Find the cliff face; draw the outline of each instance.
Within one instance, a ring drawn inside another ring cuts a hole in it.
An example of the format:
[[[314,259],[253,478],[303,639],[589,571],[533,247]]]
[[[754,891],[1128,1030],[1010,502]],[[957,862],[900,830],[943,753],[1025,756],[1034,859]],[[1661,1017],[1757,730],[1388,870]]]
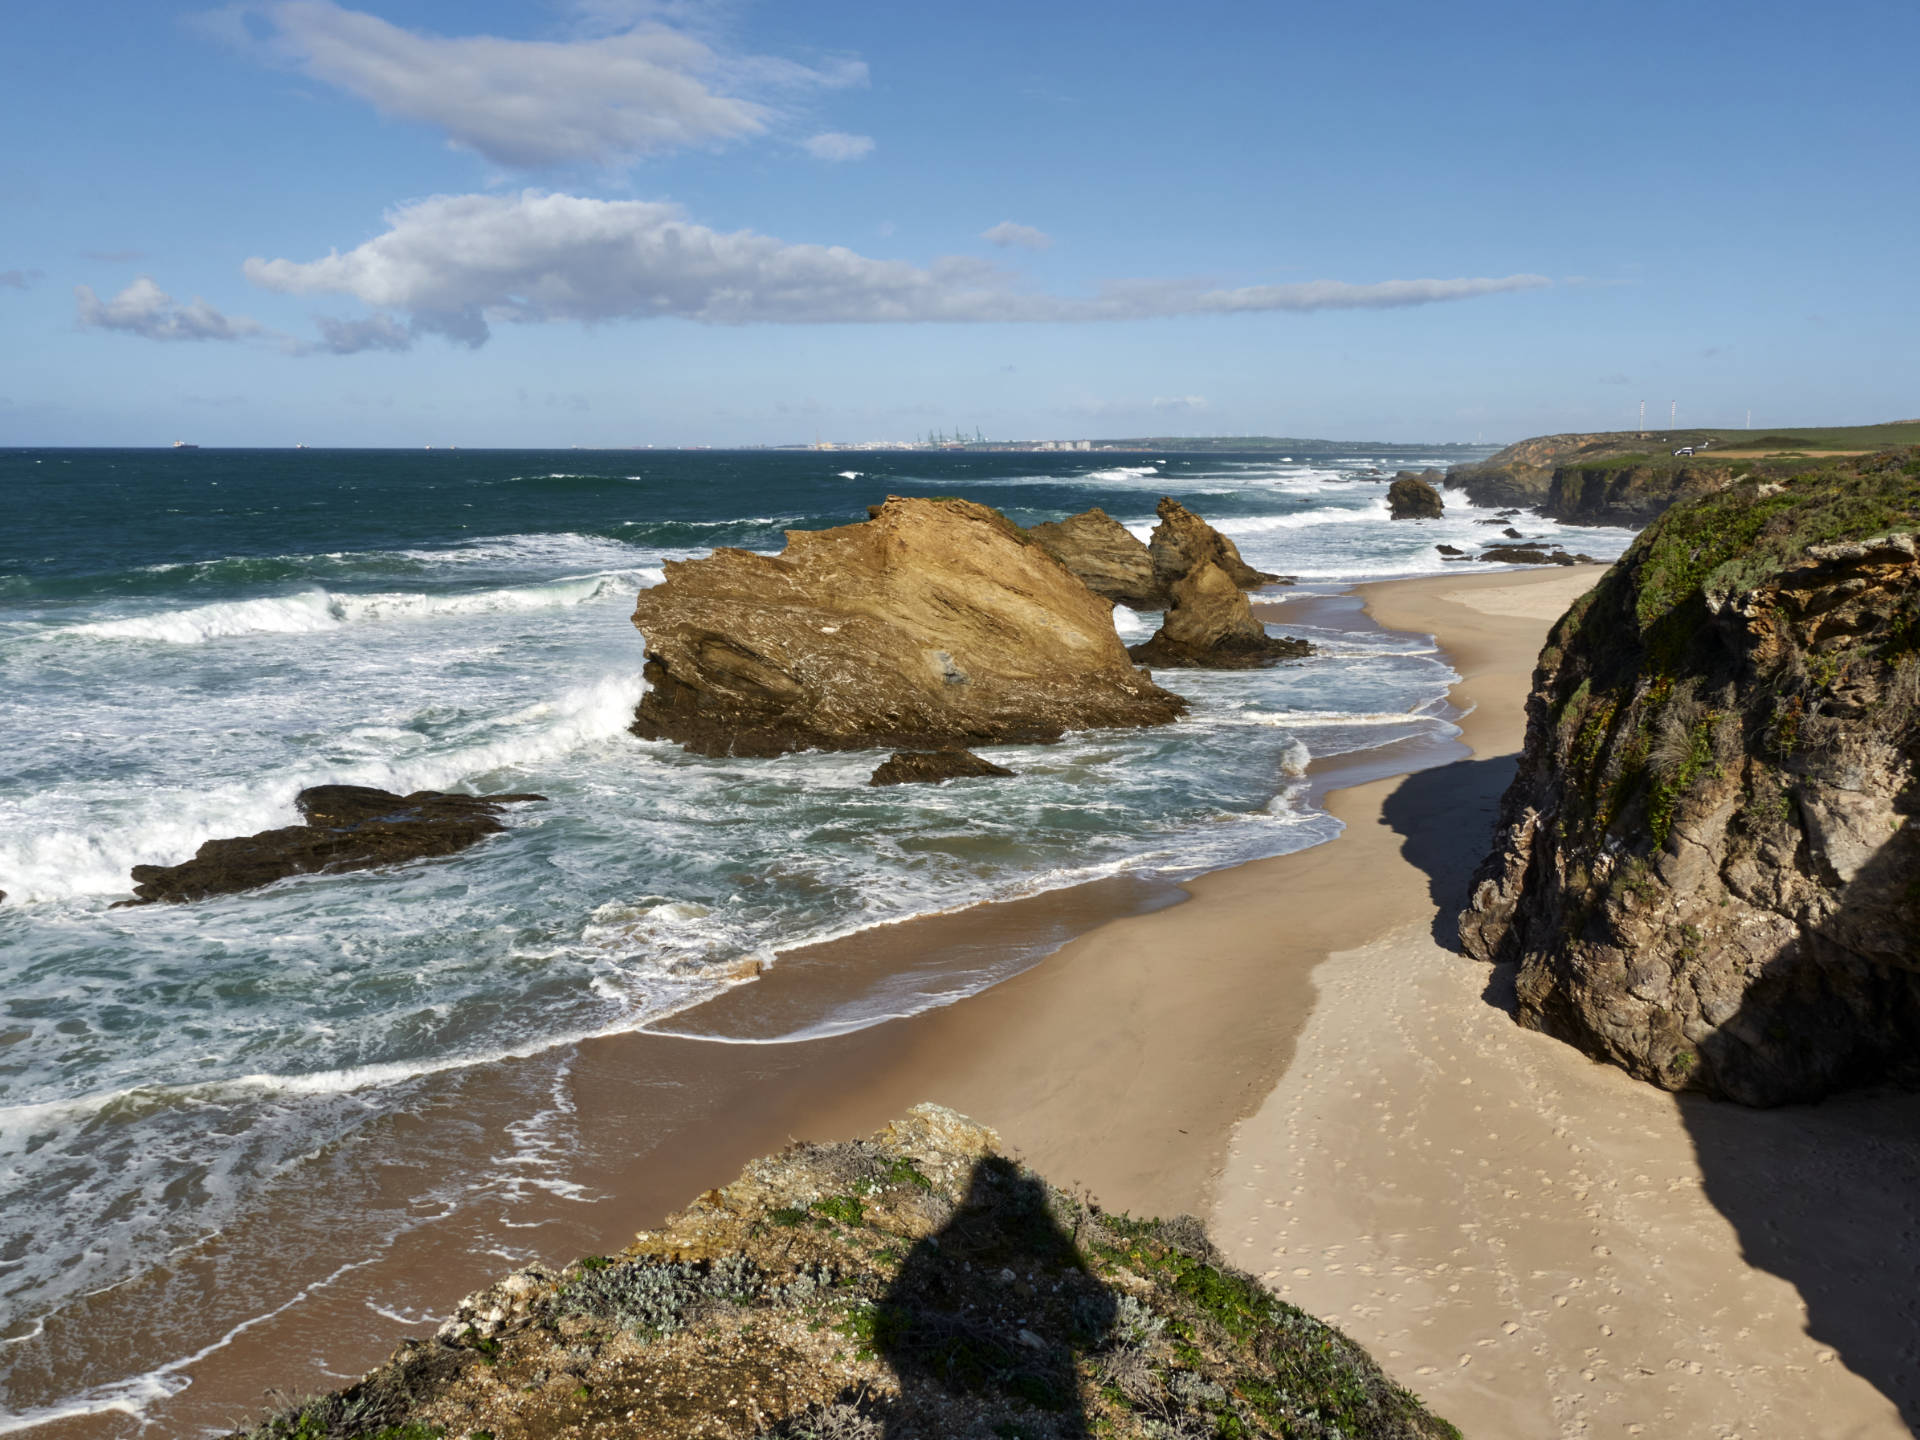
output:
[[[1446,488],[1462,490],[1476,506],[1528,508],[1565,523],[1636,527],[1645,526],[1672,505],[1726,488],[1738,471],[1753,469],[1751,461],[1737,467],[1707,456],[1673,456],[1672,450],[1693,444],[1699,437],[1686,433],[1649,436],[1618,434],[1568,434],[1534,438],[1508,447],[1482,462],[1452,468],[1445,477]]]
[[[704,754],[771,755],[799,749],[918,748],[1055,740],[1066,730],[1168,723],[1187,703],[1135,671],[1114,629],[1110,607],[998,512],[966,501],[892,498],[866,523],[813,532],[793,531],[777,557],[725,548],[702,560],[668,563],[666,581],[640,594],[633,619],[646,638],[648,688],[632,729],[644,738],[670,738]]]
[[[1502,804],[1496,849],[1482,867],[1460,928],[1469,951],[1485,960],[1517,963],[1518,1018],[1667,1089],[1696,1089],[1757,1105],[1807,1099],[1862,1082],[1920,1080],[1920,833],[1912,823],[1920,758],[1920,451],[1909,450],[1779,482],[1743,484],[1667,512],[1552,632],[1534,679],[1521,767]]]
[[[677,1440],[703,1436],[758,1440],[1084,1440],[1088,1437],[1228,1436],[1336,1440],[1458,1440],[1458,1432],[1385,1377],[1363,1350],[1336,1330],[1284,1303],[1223,1261],[1190,1216],[1166,1222],[1107,1215],[1007,1159],[996,1134],[950,1111],[924,1104],[865,1143],[793,1146],[703,1197],[615,1257],[589,1257],[563,1268],[530,1267],[463,1301],[435,1340],[407,1342],[389,1362],[344,1391],[289,1407],[246,1432],[245,1440],[410,1440],[485,1435],[494,1440]]]

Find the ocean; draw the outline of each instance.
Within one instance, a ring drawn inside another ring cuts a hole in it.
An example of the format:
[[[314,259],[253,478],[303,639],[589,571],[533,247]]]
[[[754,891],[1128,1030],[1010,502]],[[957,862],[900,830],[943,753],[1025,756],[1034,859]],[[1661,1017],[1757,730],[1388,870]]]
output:
[[[240,1311],[137,1360],[87,1332],[104,1294],[135,1294],[187,1254],[243,1232],[269,1198],[337,1174],[355,1137],[413,1116],[433,1077],[565,1052],[583,1038],[649,1029],[725,1042],[687,1013],[807,945],[897,921],[1120,875],[1165,881],[1325,842],[1339,825],[1313,802],[1313,767],[1455,732],[1444,699],[1453,674],[1430,640],[1356,625],[1284,627],[1323,647],[1312,660],[1257,672],[1161,672],[1194,706],[1179,725],[981,752],[1020,773],[1016,781],[869,789],[874,753],[714,761],[626,733],[641,691],[642,640],[628,619],[637,590],[716,545],[778,550],[784,531],[851,523],[885,495],[964,494],[1029,525],[1099,505],[1145,538],[1159,497],[1170,493],[1232,537],[1255,567],[1300,577],[1287,603],[1372,579],[1442,572],[1437,542],[1472,550],[1500,533],[1455,494],[1440,522],[1389,522],[1383,484],[1395,469],[1459,462],[1461,454],[1316,446],[1287,456],[868,452],[0,451],[0,1198],[0,1431],[61,1414],[135,1417],[185,1384],[185,1359],[251,1319]],[[548,796],[509,815],[510,831],[460,855],[381,871],[310,877],[190,906],[125,907],[131,865],[183,861],[204,841],[296,822],[295,793],[327,782]],[[494,1147],[423,1168],[405,1202],[364,1234],[341,1218],[344,1267],[449,1207],[570,1193],[563,1060]],[[1035,948],[1013,948],[865,977],[750,1039],[771,1044],[842,1033],[953,1001],[1034,962]],[[1522,531],[1611,559],[1630,536],[1522,517]],[[279,1296],[265,1277],[248,1303],[262,1314],[307,1293],[294,1266]],[[1115,611],[1122,637],[1146,639],[1158,618]],[[498,1255],[524,1257],[505,1218]]]

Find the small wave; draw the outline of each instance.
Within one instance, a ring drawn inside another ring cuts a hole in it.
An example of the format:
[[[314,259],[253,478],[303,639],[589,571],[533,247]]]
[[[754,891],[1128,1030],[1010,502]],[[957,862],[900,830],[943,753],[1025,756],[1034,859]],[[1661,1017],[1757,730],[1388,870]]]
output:
[[[1160,471],[1152,465],[1129,467],[1114,467],[1092,471],[1076,478],[1091,481],[1106,481],[1135,479],[1149,477],[1160,478]]]
[[[856,480],[862,478],[864,472],[853,470],[847,470],[836,472],[839,478],[850,480]]]
[[[430,594],[421,592],[353,593],[316,589],[291,595],[222,602],[175,611],[63,627],[52,634],[115,640],[138,640],[187,645],[246,635],[316,633],[356,623],[481,614],[587,604],[661,581],[664,571],[640,566],[633,571],[465,593]]]

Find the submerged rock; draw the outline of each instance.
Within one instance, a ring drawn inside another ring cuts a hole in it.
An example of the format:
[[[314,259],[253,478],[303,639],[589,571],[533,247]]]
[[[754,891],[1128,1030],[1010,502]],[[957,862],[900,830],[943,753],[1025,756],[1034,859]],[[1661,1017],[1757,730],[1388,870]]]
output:
[[[906,783],[936,783],[958,778],[1011,777],[1015,772],[964,750],[943,750],[939,751],[897,751],[875,769],[868,783],[874,787]]]
[[[1444,510],[1443,499],[1438,489],[1414,472],[1401,472],[1386,491],[1390,517],[1395,520],[1440,518]]]
[[[1172,603],[1159,630],[1147,641],[1129,648],[1129,655],[1140,664],[1179,668],[1248,669],[1313,653],[1311,643],[1296,639],[1271,637],[1252,613],[1247,597],[1218,565],[1206,560],[1172,586]]]
[[[1920,713],[1920,449],[1863,459],[1770,486],[1745,485],[1667,511],[1552,631],[1536,672],[1519,772],[1502,800],[1495,850],[1481,866],[1459,927],[1470,954],[1516,967],[1517,1019],[1670,1090],[1699,1090],[1755,1105],[1810,1100],[1853,1085],[1920,1082]]]
[[[1141,610],[1163,607],[1166,597],[1155,582],[1154,562],[1146,544],[1098,507],[1060,521],[1029,526],[1028,535],[1096,594],[1109,601]]]
[[[477,796],[426,791],[403,795],[367,787],[328,784],[303,790],[295,799],[306,823],[240,837],[206,841],[191,860],[172,866],[140,865],[131,869],[136,899],[122,904],[188,901],[260,887],[297,874],[356,871],[455,853],[507,828],[498,818],[504,805],[544,800],[544,796],[528,794]]]
[[[665,582],[640,593],[633,619],[645,635],[647,689],[631,729],[642,738],[676,740],[699,754],[767,756],[805,749],[964,747],[971,743],[1050,742],[1068,730],[1168,724],[1188,703],[1135,671],[1114,629],[1110,607],[997,511],[964,500],[890,498],[869,522],[813,532],[789,531],[787,547],[776,557],[723,548],[704,559],[667,563]]]
[[[1283,577],[1256,570],[1245,563],[1233,542],[1171,497],[1163,497],[1155,507],[1159,520],[1148,544],[1158,593],[1171,597],[1174,583],[1209,561],[1219,568],[1239,589],[1251,589],[1274,583],[1292,583]]]
[[[406,1341],[384,1365],[338,1393],[291,1404],[243,1434],[249,1440],[299,1435],[485,1435],[514,1440],[567,1436],[670,1440],[699,1436],[930,1440],[1061,1439],[1235,1435],[1250,1440],[1343,1435],[1348,1440],[1458,1440],[1458,1432],[1385,1375],[1360,1345],[1231,1266],[1192,1216],[1156,1220],[1109,1214],[1018,1164],[994,1132],[940,1106],[920,1105],[864,1142],[792,1145],[708,1193],[614,1256],[590,1256],[558,1270],[530,1266],[463,1300],[435,1338]]]

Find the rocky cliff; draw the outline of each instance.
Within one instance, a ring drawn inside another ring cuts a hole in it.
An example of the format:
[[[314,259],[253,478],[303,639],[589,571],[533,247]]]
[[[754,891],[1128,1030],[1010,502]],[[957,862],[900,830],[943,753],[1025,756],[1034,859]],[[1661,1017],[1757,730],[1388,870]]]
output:
[[[976,743],[1052,741],[1068,730],[1168,723],[1187,703],[1136,672],[1116,634],[1110,607],[998,512],[963,500],[890,498],[868,522],[821,531],[790,531],[786,548],[776,557],[725,548],[704,559],[666,564],[666,581],[640,594],[633,619],[645,636],[647,688],[632,730],[643,738],[669,738],[705,755],[770,755],[803,749],[964,747]]]
[[[1447,488],[1464,491],[1475,506],[1528,508],[1565,523],[1636,527],[1645,526],[1672,505],[1725,488],[1738,474],[1755,472],[1755,461],[1722,461],[1707,455],[1675,456],[1671,452],[1696,442],[1704,446],[1710,441],[1689,433],[1667,434],[1572,434],[1538,437],[1510,446],[1484,461],[1449,469],[1445,482]]]
[[[921,1105],[865,1143],[790,1146],[635,1240],[621,1255],[522,1270],[462,1302],[436,1339],[404,1344],[386,1365],[339,1393],[289,1405],[245,1433],[245,1440],[429,1440],[449,1436],[512,1440],[686,1440],[985,1440],[1218,1436],[1345,1440],[1458,1440],[1458,1432],[1389,1380],[1357,1344],[1228,1267],[1190,1216],[1164,1222],[1108,1214],[1009,1160],[995,1133],[940,1107]]]
[[[1460,926],[1466,947],[1481,959],[1517,965],[1518,1018],[1667,1089],[1695,1089],[1757,1105],[1807,1099],[1865,1082],[1920,1080],[1920,833],[1913,824],[1920,753],[1920,450],[1879,455],[1779,481],[1746,482],[1666,512],[1551,633],[1528,700],[1528,734],[1517,776],[1502,802],[1496,849],[1481,869]]]

